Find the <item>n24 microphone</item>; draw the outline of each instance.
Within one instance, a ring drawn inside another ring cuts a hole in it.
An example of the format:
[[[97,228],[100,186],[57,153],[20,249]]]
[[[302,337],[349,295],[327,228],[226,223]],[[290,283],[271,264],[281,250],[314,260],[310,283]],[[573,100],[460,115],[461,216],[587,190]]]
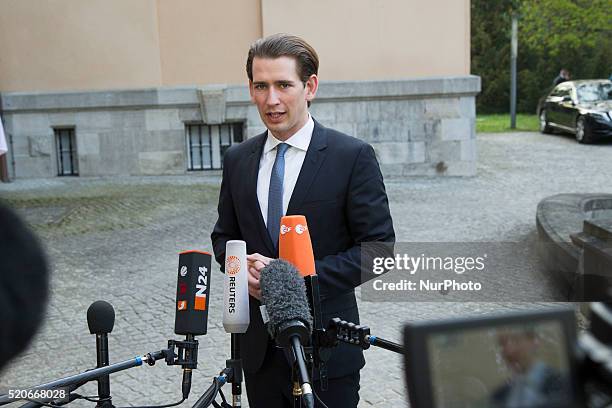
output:
[[[179,261],[176,298],[175,334],[182,335],[205,335],[207,332],[207,326],[210,282],[211,274],[211,260],[212,258],[210,253],[192,250],[179,253]]]
[[[311,240],[305,216],[301,215],[291,215],[281,217],[281,223],[279,239],[279,258],[287,261],[295,266],[302,276],[308,276],[316,274],[315,265]]]
[[[262,294],[262,300],[265,305],[269,317],[268,328],[273,337],[278,345],[291,351],[292,365],[296,364],[303,397],[307,407],[314,407],[314,400],[306,363],[303,346],[309,344],[312,327],[312,320],[309,307],[304,280],[292,264],[283,260],[274,260],[261,270],[260,283]]]
[[[176,297],[175,334],[186,335],[186,340],[182,342],[169,341],[169,347],[179,344],[184,355],[179,356],[183,370],[182,392],[184,400],[188,398],[191,386],[192,370],[197,368],[197,356],[198,342],[193,338],[197,335],[205,335],[207,331],[207,326],[211,272],[211,262],[212,258],[211,253],[191,250],[179,253],[179,260]]]
[[[248,279],[247,275],[246,242],[241,240],[231,240],[226,243],[224,294],[223,326],[227,333],[245,333],[250,323],[249,308]]]

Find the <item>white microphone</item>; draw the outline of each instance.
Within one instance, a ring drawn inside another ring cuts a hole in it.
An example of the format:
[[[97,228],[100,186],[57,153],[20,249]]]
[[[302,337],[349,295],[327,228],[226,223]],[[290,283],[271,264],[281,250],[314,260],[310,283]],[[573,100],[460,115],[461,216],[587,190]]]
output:
[[[226,333],[245,333],[250,323],[249,308],[248,280],[247,273],[246,242],[241,240],[231,240],[226,243],[224,295],[223,325]]]

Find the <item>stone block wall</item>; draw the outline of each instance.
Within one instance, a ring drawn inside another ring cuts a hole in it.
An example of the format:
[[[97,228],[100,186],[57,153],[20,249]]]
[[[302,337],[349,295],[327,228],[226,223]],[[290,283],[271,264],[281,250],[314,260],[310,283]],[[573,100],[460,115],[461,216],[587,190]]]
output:
[[[75,128],[79,176],[184,174],[187,170],[186,125],[196,123],[244,122],[244,137],[251,137],[265,130],[255,106],[250,103],[248,89],[244,86],[212,85],[204,88],[186,87],[86,92],[44,93],[2,93],[1,106],[7,136],[12,141],[9,154],[9,174],[11,178],[54,177],[58,174],[54,128]],[[480,78],[473,76],[448,78],[434,78],[390,81],[322,82],[317,97],[311,107],[312,116],[323,124],[367,141],[374,147],[385,177],[392,178],[411,176],[470,176],[476,173],[475,96],[480,91]]]

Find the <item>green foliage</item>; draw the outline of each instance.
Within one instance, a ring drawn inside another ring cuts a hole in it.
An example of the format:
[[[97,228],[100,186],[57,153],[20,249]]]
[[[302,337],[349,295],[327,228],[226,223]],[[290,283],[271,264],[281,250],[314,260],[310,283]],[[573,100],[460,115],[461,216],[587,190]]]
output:
[[[524,112],[534,112],[538,101],[550,88],[561,67],[569,69],[573,79],[598,78],[607,78],[612,71],[612,13],[612,0],[472,0],[471,6],[472,32],[472,73],[482,77],[482,91],[477,100],[478,113],[509,112],[510,64],[510,30],[512,13],[517,13],[519,18],[519,39],[517,71],[517,110]]]
[[[510,40],[509,31],[499,27],[510,27],[511,14],[515,6],[512,0],[473,0],[471,4],[471,72],[481,77],[482,89],[477,99],[478,105],[478,112],[502,112],[508,110],[509,90],[509,75],[499,75],[500,71],[508,72],[510,65]]]

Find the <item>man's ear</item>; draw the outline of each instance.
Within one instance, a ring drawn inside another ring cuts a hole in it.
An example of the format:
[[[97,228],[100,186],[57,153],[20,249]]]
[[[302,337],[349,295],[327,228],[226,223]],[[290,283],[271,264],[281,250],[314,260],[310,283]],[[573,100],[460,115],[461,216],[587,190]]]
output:
[[[318,78],[316,74],[312,74],[309,78],[305,85],[306,91],[306,100],[310,102],[311,101],[315,98],[318,87]]]

